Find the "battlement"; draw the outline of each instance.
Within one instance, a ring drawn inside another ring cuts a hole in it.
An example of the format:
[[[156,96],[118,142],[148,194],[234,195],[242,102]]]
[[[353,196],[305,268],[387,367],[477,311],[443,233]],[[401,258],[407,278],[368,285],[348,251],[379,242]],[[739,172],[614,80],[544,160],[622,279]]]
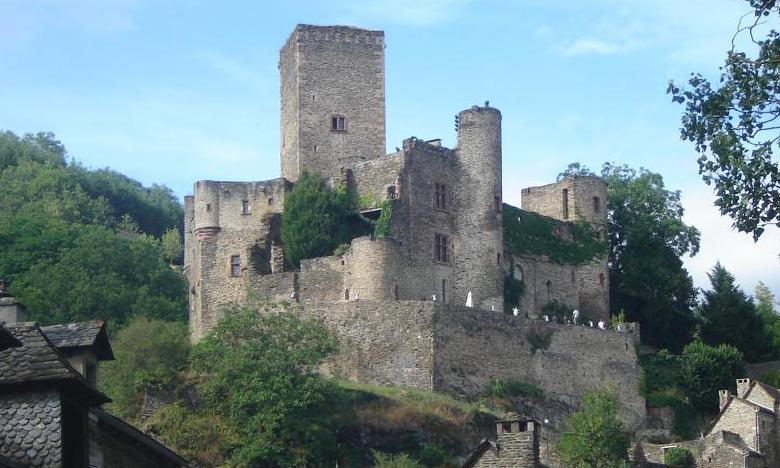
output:
[[[297,24],[288,41],[294,40],[301,41],[326,41],[369,44],[374,45],[384,45],[384,31],[378,30],[370,30],[356,27],[335,25],[336,26],[326,26],[303,24]]]

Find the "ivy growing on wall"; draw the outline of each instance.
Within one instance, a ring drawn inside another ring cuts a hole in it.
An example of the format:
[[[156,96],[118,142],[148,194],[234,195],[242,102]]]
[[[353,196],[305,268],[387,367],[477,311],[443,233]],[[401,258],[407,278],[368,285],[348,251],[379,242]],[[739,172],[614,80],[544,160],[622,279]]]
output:
[[[390,232],[390,221],[393,217],[393,200],[386,200],[382,202],[382,212],[376,222],[376,226],[374,228],[374,236],[387,236]]]
[[[562,264],[582,264],[598,257],[604,256],[607,251],[607,243],[599,238],[598,233],[585,221],[571,222],[563,222],[536,213],[523,210],[508,204],[503,204],[504,241],[511,250],[518,253],[524,253],[547,256],[552,261]],[[566,229],[570,235],[568,239],[557,232],[562,229]]]

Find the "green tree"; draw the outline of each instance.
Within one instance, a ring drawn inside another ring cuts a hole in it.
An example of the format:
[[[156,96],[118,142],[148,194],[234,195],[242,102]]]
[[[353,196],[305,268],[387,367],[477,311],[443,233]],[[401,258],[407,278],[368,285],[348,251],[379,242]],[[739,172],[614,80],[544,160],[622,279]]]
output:
[[[678,351],[690,340],[694,324],[694,319],[691,310],[695,303],[696,292],[691,278],[680,259],[684,255],[694,255],[698,252],[700,235],[697,229],[684,223],[680,192],[666,189],[661,175],[644,169],[636,170],[628,167],[605,163],[601,175],[608,185],[608,219],[610,286],[610,305],[613,312],[624,310],[629,320],[641,322],[643,340],[651,345]]]
[[[759,281],[754,290],[754,302],[757,311],[767,324],[771,324],[779,320],[780,318],[777,313],[776,306],[777,304],[774,295],[767,285],[760,281]]]
[[[107,406],[111,412],[125,418],[137,417],[140,409],[141,398],[146,390],[166,390],[177,378],[177,373],[187,367],[190,348],[189,337],[186,322],[168,322],[141,316],[133,319],[111,340],[116,361],[107,362],[101,366],[99,377],[99,387],[114,401]]]
[[[566,177],[571,176],[593,176],[597,175],[586,166],[582,165],[578,162],[574,162],[569,164],[565,170],[558,174],[556,180],[559,181]]]
[[[377,451],[373,452],[375,460],[375,468],[424,468],[424,466],[413,459],[407,454],[388,454]]]
[[[707,184],[715,186],[716,203],[722,214],[731,216],[740,231],[751,233],[756,241],[767,226],[780,224],[780,169],[775,152],[780,141],[778,121],[780,110],[777,104],[780,99],[780,69],[777,65],[780,60],[780,33],[764,25],[768,21],[776,21],[780,15],[780,4],[775,0],[747,0],[753,11],[752,18],[745,16],[739,22],[718,81],[714,83],[698,73],[693,73],[687,82],[688,88],[681,88],[671,81],[667,90],[673,101],[684,105],[681,132],[682,139],[692,142],[699,155],[698,161],[700,173]],[[747,45],[744,50],[739,50],[743,44]]]
[[[617,417],[619,403],[615,394],[607,390],[602,389],[588,392],[584,397],[581,407],[570,415],[568,422],[571,431],[563,433],[559,441],[558,447],[561,458],[565,466],[575,468],[598,468],[621,467],[625,465],[629,443],[629,439]]]
[[[699,309],[704,321],[702,325],[702,337],[708,343],[714,345],[723,343],[732,345],[741,351],[749,362],[755,362],[762,359],[774,357],[770,337],[766,331],[763,319],[757,312],[755,306],[747,296],[735,283],[735,278],[718,262],[708,275],[710,280],[712,289],[704,292],[704,299]]]
[[[162,256],[165,261],[172,264],[181,256],[182,250],[181,236],[178,229],[171,228],[165,232],[161,239]]]
[[[325,180],[316,174],[302,173],[290,194],[285,198],[282,231],[282,237],[288,262],[297,266],[301,259],[317,257],[330,254],[336,247],[349,240],[346,221],[349,210],[348,197],[343,196],[328,186]]]
[[[211,333],[194,348],[193,367],[201,375],[204,412],[219,415],[237,431],[238,442],[231,455],[231,463],[246,466],[333,466],[338,456],[337,434],[346,412],[340,405],[345,399],[333,382],[320,376],[315,370],[325,357],[336,350],[336,340],[317,321],[299,318],[291,312],[249,307],[235,308],[225,310],[225,315]]]
[[[672,447],[665,452],[665,464],[673,468],[689,468],[695,466],[695,460],[690,450],[682,447]]]
[[[687,399],[694,408],[700,411],[712,412],[718,409],[718,389],[730,389],[735,390],[735,379],[744,376],[744,366],[742,353],[733,346],[723,344],[716,346],[711,346],[697,339],[684,347],[682,357],[682,382]]]

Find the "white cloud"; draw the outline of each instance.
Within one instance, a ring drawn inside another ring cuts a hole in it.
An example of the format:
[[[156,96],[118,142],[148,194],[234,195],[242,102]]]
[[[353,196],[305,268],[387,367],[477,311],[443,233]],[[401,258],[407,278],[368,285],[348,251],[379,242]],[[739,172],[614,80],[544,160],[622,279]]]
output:
[[[697,287],[708,289],[710,285],[707,274],[718,261],[733,274],[746,293],[752,294],[755,286],[760,280],[766,283],[776,295],[780,295],[780,231],[776,229],[767,230],[758,242],[754,243],[751,235],[734,230],[731,226],[731,219],[720,214],[714,204],[714,196],[706,186],[698,186],[683,191],[682,201],[686,211],[684,219],[687,224],[695,226],[701,231],[701,250],[695,257],[684,259],[685,265],[693,277]]]
[[[613,54],[620,51],[621,47],[619,45],[596,39],[590,38],[581,38],[575,40],[568,44],[564,45],[561,49],[562,54],[566,56],[593,55],[591,54],[604,55]]]

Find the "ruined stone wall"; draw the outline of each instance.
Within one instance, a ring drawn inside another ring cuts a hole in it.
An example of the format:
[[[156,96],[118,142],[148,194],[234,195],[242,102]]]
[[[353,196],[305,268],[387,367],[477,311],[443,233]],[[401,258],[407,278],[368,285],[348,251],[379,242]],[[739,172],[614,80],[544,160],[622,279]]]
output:
[[[260,182],[230,182],[200,181],[195,183],[191,212],[188,216],[185,249],[189,263],[184,267],[190,286],[190,320],[191,334],[196,341],[218,322],[221,307],[232,302],[244,302],[247,298],[247,278],[281,272],[284,261],[280,246],[281,212],[285,195],[290,189],[290,184],[282,179]],[[239,256],[240,274],[234,275],[231,266],[232,256]]]
[[[384,32],[340,26],[322,26],[298,25],[281,51],[280,59],[282,118],[282,176],[294,182],[302,171],[316,172],[326,177],[338,176],[340,168],[364,160],[385,155]],[[342,131],[331,131],[331,119],[334,115],[346,118],[346,128]]]
[[[58,468],[63,466],[62,453],[62,409],[59,395],[54,392],[42,392],[38,393],[10,394],[0,396],[0,453],[8,458],[29,467]]]
[[[568,305],[573,308],[579,308],[579,297],[577,291],[577,266],[558,264],[550,261],[543,257],[529,254],[513,254],[506,252],[513,267],[512,273],[517,280],[520,275],[524,284],[524,292],[521,298],[519,308],[521,315],[527,314],[531,317],[542,317],[544,306],[553,301]]]
[[[548,397],[574,406],[578,404],[586,391],[597,388],[610,387],[617,392],[623,411],[622,418],[630,428],[636,428],[643,422],[645,414],[644,400],[637,391],[642,372],[637,360],[633,334],[573,325],[559,325],[531,319],[513,318],[501,313],[491,313],[464,308],[450,307],[441,309],[437,317],[436,328],[434,389],[466,394],[484,390],[492,378],[514,379],[534,384],[542,388]]]
[[[603,320],[608,321],[610,316],[609,305],[609,273],[607,260],[606,256],[601,258],[597,258],[589,262],[575,267],[575,274],[579,306],[580,311],[595,320]]]
[[[601,178],[593,176],[569,176],[555,183],[540,186],[524,188],[521,193],[521,208],[560,220],[567,221],[582,220],[594,224],[602,226],[606,225],[607,206],[606,191],[606,185]]]
[[[403,151],[370,160],[357,162],[352,168],[356,192],[362,197],[371,200],[371,207],[379,207],[382,201],[388,199],[388,188],[393,187],[396,199],[402,195],[401,175],[404,171],[405,158]]]

